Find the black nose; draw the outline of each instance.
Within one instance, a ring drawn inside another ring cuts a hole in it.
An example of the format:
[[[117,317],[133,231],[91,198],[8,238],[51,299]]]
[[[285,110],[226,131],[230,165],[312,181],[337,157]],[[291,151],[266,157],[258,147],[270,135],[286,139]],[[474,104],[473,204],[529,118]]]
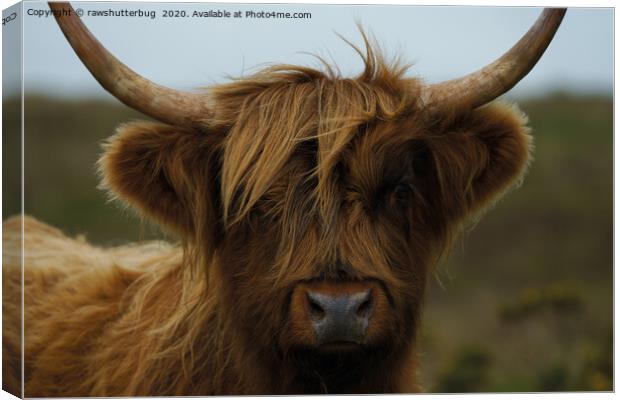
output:
[[[312,324],[315,331],[318,345],[324,344],[345,342],[350,343],[361,343],[367,330],[372,312],[372,291],[368,289],[351,294],[327,294],[310,291],[307,294]]]

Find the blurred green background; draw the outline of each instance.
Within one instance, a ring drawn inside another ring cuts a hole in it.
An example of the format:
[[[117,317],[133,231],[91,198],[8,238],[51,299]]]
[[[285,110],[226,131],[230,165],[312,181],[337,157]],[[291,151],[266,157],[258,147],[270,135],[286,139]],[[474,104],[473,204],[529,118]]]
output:
[[[612,390],[613,362],[612,304],[613,288],[613,224],[612,219],[613,99],[604,97],[578,97],[556,94],[545,98],[519,102],[520,106],[529,116],[536,144],[535,159],[522,186],[508,195],[457,243],[449,258],[437,268],[436,276],[430,283],[419,340],[421,380],[428,392],[551,391]],[[143,116],[115,103],[83,100],[76,101],[30,96],[25,99],[25,213],[62,229],[69,235],[83,234],[94,243],[105,246],[158,237],[159,232],[116,204],[107,202],[106,194],[97,189],[96,161],[101,151],[100,144],[119,124]],[[19,181],[14,166],[19,164],[19,135],[19,120],[5,117],[19,114],[20,101],[16,99],[3,103],[4,122],[4,177],[3,218],[19,212]]]

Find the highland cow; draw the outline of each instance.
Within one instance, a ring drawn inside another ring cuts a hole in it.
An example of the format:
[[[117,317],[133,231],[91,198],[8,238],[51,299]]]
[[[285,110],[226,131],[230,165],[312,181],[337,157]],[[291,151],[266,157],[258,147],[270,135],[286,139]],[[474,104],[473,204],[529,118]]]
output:
[[[415,338],[428,274],[462,228],[522,179],[529,162],[532,145],[525,118],[516,107],[492,101],[524,77],[543,53],[562,20],[565,10],[546,10],[527,34],[496,62],[464,78],[429,86],[405,76],[406,68],[386,61],[365,35],[364,72],[356,78],[343,78],[327,66],[325,71],[282,65],[211,88],[205,93],[186,93],[158,86],[130,70],[102,47],[75,15],[57,15],[58,23],[75,51],[101,85],[126,104],[162,122],[125,123],[107,142],[99,165],[103,186],[115,197],[180,237],[181,245],[140,244],[100,249],[28,217],[9,219],[4,226],[4,385],[12,393],[20,393],[20,308],[16,301],[20,290],[20,228],[24,228],[24,383],[26,396],[93,396],[418,392]],[[52,10],[72,10],[67,3],[54,3]]]

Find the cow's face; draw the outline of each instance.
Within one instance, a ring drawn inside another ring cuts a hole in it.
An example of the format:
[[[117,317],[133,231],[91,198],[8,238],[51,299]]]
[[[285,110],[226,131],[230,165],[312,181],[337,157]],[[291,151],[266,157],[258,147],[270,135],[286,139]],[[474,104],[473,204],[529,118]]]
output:
[[[488,205],[523,174],[529,156],[529,140],[520,114],[509,107],[495,105],[464,113],[447,110],[429,110],[419,105],[418,84],[375,62],[379,67],[354,80],[331,78],[315,71],[312,77],[306,69],[268,72],[214,89],[215,113],[203,132],[147,123],[127,125],[111,140],[101,164],[107,186],[120,197],[185,237],[202,261],[211,260],[224,284],[224,310],[248,345],[278,357],[300,359],[316,368],[328,368],[334,356],[356,361],[394,357],[412,344],[428,272],[465,217]]]
[[[413,338],[413,327],[423,290],[428,262],[438,238],[433,236],[437,230],[427,212],[425,175],[426,151],[420,141],[403,135],[403,126],[396,122],[380,122],[373,126],[365,124],[352,128],[351,137],[323,172],[319,154],[322,137],[301,141],[244,217],[226,231],[220,252],[222,272],[230,289],[230,300],[254,341],[262,332],[262,343],[271,342],[282,351],[311,349],[321,353],[345,351],[354,352],[365,348],[402,346]]]

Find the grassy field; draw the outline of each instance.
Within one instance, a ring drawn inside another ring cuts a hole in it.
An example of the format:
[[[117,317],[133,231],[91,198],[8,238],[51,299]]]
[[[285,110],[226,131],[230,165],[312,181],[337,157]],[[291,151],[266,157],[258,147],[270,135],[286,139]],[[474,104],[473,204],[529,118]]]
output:
[[[608,98],[575,98],[558,95],[549,98],[521,103],[521,107],[529,116],[536,144],[535,160],[523,185],[505,198],[459,241],[448,259],[440,265],[431,281],[419,338],[423,381],[429,392],[612,390],[613,346],[612,324],[613,264],[612,180],[613,150],[612,100]],[[136,220],[132,214],[107,201],[104,193],[98,190],[95,163],[100,152],[100,142],[122,122],[141,116],[116,104],[92,101],[67,101],[30,97],[26,101],[25,127],[26,191],[25,212],[74,235],[82,234],[95,243],[106,246],[159,236],[157,230]],[[18,121],[5,117],[19,111],[19,101],[4,103],[4,218],[19,211],[19,181],[16,174],[19,144]]]

